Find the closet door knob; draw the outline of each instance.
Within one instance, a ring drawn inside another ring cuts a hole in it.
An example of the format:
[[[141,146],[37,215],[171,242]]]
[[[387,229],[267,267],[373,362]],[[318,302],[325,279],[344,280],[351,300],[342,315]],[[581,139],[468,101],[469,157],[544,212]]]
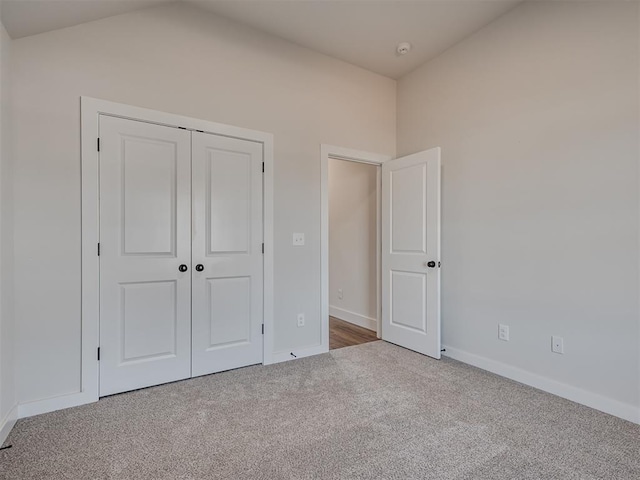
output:
[[[179,267],[179,271],[181,272],[185,272],[189,269],[188,268],[186,264],[181,264]]]
[[[195,268],[196,271],[201,272],[204,270],[204,266],[201,264],[197,264]]]
[[[430,262],[425,262],[425,266],[427,266],[429,268],[435,268],[436,264],[435,261],[428,261]]]

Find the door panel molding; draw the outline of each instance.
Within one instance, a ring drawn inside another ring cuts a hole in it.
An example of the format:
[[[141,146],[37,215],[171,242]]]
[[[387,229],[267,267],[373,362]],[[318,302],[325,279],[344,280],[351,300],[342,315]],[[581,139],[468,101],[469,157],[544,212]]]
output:
[[[82,290],[81,305],[81,390],[64,396],[64,403],[55,399],[40,402],[25,415],[41,413],[97,401],[99,397],[99,365],[97,357],[99,342],[99,263],[98,252],[99,230],[99,173],[98,160],[99,117],[102,115],[214,134],[221,136],[262,143],[265,171],[263,177],[263,234],[264,238],[263,309],[265,332],[263,339],[264,345],[264,364],[274,363],[273,340],[273,310],[274,306],[273,275],[274,268],[273,221],[274,217],[273,188],[273,135],[269,133],[238,127],[87,97],[80,97],[81,121],[81,145],[82,221],[81,266]],[[133,257],[146,254],[132,254]]]

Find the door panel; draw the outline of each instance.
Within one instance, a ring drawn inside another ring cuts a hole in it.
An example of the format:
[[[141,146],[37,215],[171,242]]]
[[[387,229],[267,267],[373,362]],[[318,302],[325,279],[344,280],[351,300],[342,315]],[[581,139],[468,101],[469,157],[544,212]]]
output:
[[[391,271],[391,297],[392,301],[389,321],[391,326],[397,326],[416,331],[422,334],[426,333],[426,309],[424,292],[426,291],[426,275],[423,273]]]
[[[440,148],[436,148],[387,162],[382,165],[382,339],[436,358],[440,358],[440,162]]]
[[[184,130],[107,116],[100,116],[99,127],[101,141],[100,168],[100,396],[106,395],[190,377],[191,305],[191,272],[178,272],[179,264],[191,265],[190,222],[190,133]]]
[[[122,184],[121,195],[123,222],[123,253],[129,255],[162,254],[175,256],[176,187],[177,161],[175,143],[162,140],[145,139],[123,136],[122,141]]]
[[[426,189],[426,165],[418,164],[389,172],[390,178],[391,219],[393,223],[391,229],[391,252],[396,253],[426,253],[426,204],[424,196]]]
[[[192,341],[193,355],[192,372],[194,376],[260,363],[263,358],[262,325],[263,311],[262,198],[262,144],[204,133],[193,132],[192,180],[193,196],[193,265],[202,265],[202,271],[193,270],[193,337]]]
[[[250,251],[251,215],[251,166],[252,158],[249,153],[225,151],[210,149],[206,157],[206,164],[208,184],[206,187],[208,214],[205,218],[207,224],[208,242],[208,254],[246,254]]]
[[[208,280],[209,288],[209,323],[210,329],[208,350],[224,347],[244,345],[249,344],[251,337],[251,312],[250,308],[251,294],[251,277],[212,278]],[[233,322],[228,321],[229,318],[234,318]]]
[[[162,357],[175,356],[176,352],[177,308],[176,281],[164,282],[141,282],[125,284],[121,284],[120,289],[121,313],[120,317],[123,342],[121,364]]]

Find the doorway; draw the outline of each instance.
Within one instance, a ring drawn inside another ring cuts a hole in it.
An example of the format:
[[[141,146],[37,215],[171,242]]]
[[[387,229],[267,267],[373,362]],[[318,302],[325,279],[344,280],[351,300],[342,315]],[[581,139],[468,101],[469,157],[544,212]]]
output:
[[[321,145],[321,304],[323,345],[326,350],[343,347],[379,339],[381,334],[380,255],[381,235],[380,226],[381,198],[380,194],[381,178],[381,165],[392,158],[388,156],[328,145]],[[356,265],[357,272],[352,276],[341,274],[341,257],[350,265]],[[368,248],[353,255],[358,243],[356,239],[367,240]],[[330,232],[330,204],[333,200],[333,210],[334,236]],[[358,213],[354,214],[354,207],[348,203],[349,199],[359,198]],[[356,195],[349,191],[349,182],[358,183]],[[375,189],[371,184],[371,179],[375,176]],[[373,209],[375,209],[375,218],[371,219]],[[330,259],[335,267],[330,269]],[[345,240],[339,248],[340,240]],[[329,279],[333,272],[333,282]],[[340,212],[342,218],[336,218]],[[330,244],[333,239],[333,250]],[[331,259],[331,249],[334,255]]]
[[[437,359],[441,357],[440,278],[440,229],[441,151],[438,147],[393,159],[384,156],[326,145],[321,146],[321,300],[323,347],[329,350],[330,324],[330,280],[329,263],[330,237],[329,212],[330,208],[329,167],[331,160],[343,160],[378,165],[380,172],[378,185],[379,199],[377,265],[377,337],[384,340]]]
[[[329,348],[333,349],[356,345],[377,339],[379,312],[379,296],[378,287],[380,172],[380,165],[330,157],[328,169],[329,211]]]

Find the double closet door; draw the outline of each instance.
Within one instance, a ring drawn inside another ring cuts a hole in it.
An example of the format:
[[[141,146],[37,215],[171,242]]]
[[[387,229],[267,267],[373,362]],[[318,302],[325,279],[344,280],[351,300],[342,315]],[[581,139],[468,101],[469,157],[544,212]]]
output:
[[[107,395],[259,363],[263,361],[263,210],[263,147],[260,143],[127,119],[101,115],[99,121],[100,249],[100,396]]]

